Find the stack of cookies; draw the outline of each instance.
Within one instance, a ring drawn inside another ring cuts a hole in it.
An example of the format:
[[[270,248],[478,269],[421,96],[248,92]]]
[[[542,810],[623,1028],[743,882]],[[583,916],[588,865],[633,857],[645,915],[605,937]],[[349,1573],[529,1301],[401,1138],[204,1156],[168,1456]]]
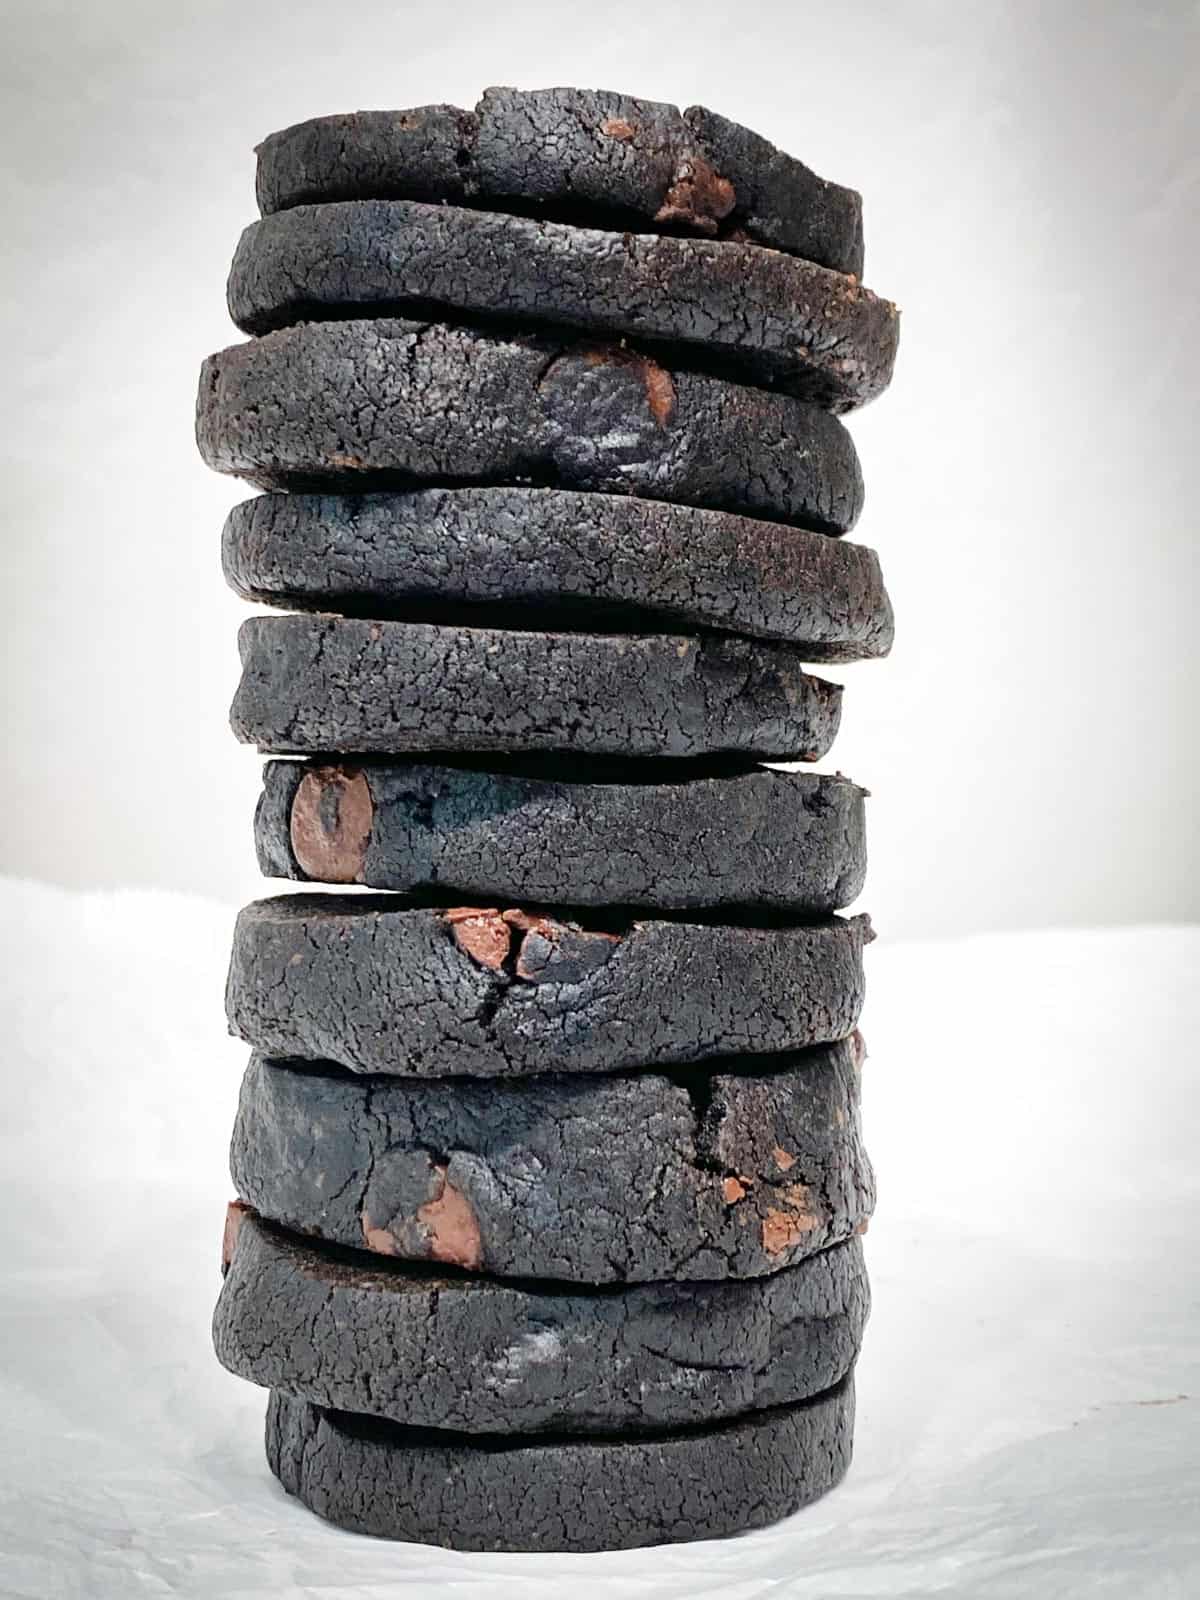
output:
[[[261,219],[242,235],[228,285],[232,318],[251,337],[205,363],[198,402],[198,441],[207,463],[270,491],[235,508],[224,531],[225,573],[241,595],[286,612],[245,622],[233,727],[270,755],[255,830],[266,875],[357,890],[296,893],[247,906],[236,928],[227,999],[230,1029],[253,1048],[238,1111],[216,1348],[227,1368],[269,1389],[267,1456],[286,1489],[344,1528],[467,1549],[582,1550],[718,1536],[778,1519],[837,1483],[850,1459],[854,1363],[869,1305],[860,1244],[874,1196],[858,1123],[864,917],[839,917],[864,881],[863,791],[845,778],[763,766],[820,759],[835,738],[841,690],[803,667],[886,655],[893,621],[874,553],[845,539],[863,500],[856,453],[838,414],[872,399],[889,381],[898,333],[895,308],[862,288],[860,200],[721,116],[604,93],[494,89],[470,113],[447,106],[319,119],[271,136],[257,153]]]

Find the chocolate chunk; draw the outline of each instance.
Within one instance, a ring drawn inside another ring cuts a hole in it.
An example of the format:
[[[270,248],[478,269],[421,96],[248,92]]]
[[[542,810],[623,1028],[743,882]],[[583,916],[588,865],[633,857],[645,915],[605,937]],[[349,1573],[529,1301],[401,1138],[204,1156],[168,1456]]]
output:
[[[386,890],[433,890],[579,907],[613,905],[643,908],[768,907],[828,914],[855,900],[865,877],[864,791],[840,776],[739,769],[708,776],[675,775],[673,763],[582,763],[550,759],[480,765],[409,762],[358,765],[279,761],[267,763],[255,827],[259,861],[265,874],[307,881],[360,884]]]
[[[198,395],[197,440],[207,464],[269,488],[375,488],[429,481],[456,484],[514,482],[630,494],[739,512],[841,534],[851,527],[862,504],[861,472],[850,436],[835,416],[795,397],[680,368],[623,347],[431,322],[384,318],[299,325],[227,349],[204,362]]]
[[[258,148],[257,195],[264,215],[299,204],[371,197],[456,202],[579,219],[639,229],[673,228],[704,236],[740,235],[846,273],[861,275],[863,260],[861,201],[857,192],[827,181],[750,130],[697,106],[681,113],[676,107],[606,91],[555,88],[533,91],[491,88],[472,112],[441,104],[404,111],[368,111],[313,119],[270,135]]]
[[[845,1038],[853,1031],[862,1002],[862,947],[871,934],[867,917],[765,927],[674,921],[640,921],[615,929],[482,905],[471,907],[417,906],[403,896],[300,894],[253,902],[237,918],[226,999],[231,1031],[267,1055],[331,1061],[357,1071],[419,1077],[514,1076],[552,1072],[600,1072],[688,1063],[712,1056],[775,1053]]]
[[[267,217],[246,229],[236,250],[228,285],[229,314],[242,330],[259,335],[299,321],[434,308],[455,314],[520,318],[679,350],[681,359],[715,360],[742,382],[767,384],[839,412],[867,403],[888,387],[900,332],[897,309],[849,277],[753,244],[628,234],[403,200],[364,200],[301,207]],[[664,395],[664,426],[673,407]]]
[[[266,1413],[267,1461],[285,1489],[326,1520],[352,1531],[470,1551],[562,1552],[607,1550],[719,1537],[769,1524],[810,1503],[840,1481],[850,1464],[854,1418],[853,1378],[812,1400],[767,1410],[716,1427],[591,1439],[463,1436],[392,1425],[353,1415],[323,1411],[303,1400],[272,1391]]]
[[[515,1082],[379,1079],[253,1057],[243,1080],[230,1169],[239,1196],[270,1221],[326,1242],[414,1261],[452,1261],[497,1275],[592,1283],[741,1278],[773,1272],[864,1230],[874,1201],[874,1182],[858,1129],[859,1050],[851,1040],[779,1057],[724,1062],[714,1076],[693,1068],[685,1082],[653,1073],[583,1076],[542,1075]]]
[[[655,1284],[592,1291],[435,1273],[313,1245],[247,1216],[213,1316],[214,1343],[219,1360],[236,1375],[324,1406],[408,1424],[475,1433],[605,1432],[702,1424],[809,1397],[839,1382],[854,1364],[868,1307],[867,1282],[856,1240],[765,1278],[721,1283]],[[460,1241],[469,1234],[469,1208],[462,1207],[450,1229]]]
[[[354,495],[266,494],[234,506],[223,532],[223,568],[232,587],[252,601],[293,608],[426,620],[460,620],[520,627],[588,627],[605,631],[716,630],[795,643],[808,661],[842,661],[887,655],[893,640],[893,617],[875,552],[855,544],[771,522],[622,495],[506,486]]]
[[[580,754],[677,757],[729,753],[776,760],[817,760],[832,745],[840,714],[840,687],[804,673],[795,648],[723,635],[698,638],[523,632],[309,615],[250,617],[239,630],[242,675],[230,716],[237,737],[270,753],[291,754],[572,750]]]

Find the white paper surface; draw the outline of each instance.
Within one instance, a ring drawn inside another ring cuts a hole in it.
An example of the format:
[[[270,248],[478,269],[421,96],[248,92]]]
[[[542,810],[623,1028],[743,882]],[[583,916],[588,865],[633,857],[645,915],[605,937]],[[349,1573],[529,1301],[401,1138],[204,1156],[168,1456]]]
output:
[[[43,1600],[137,1600],[138,1596],[360,1600],[402,1593],[512,1597],[798,1597],[1118,1597],[1122,1600],[1190,1600],[1200,1592],[1200,1332],[1197,928],[991,936],[951,943],[871,947],[864,1110],[882,1198],[868,1241],[876,1305],[860,1366],[856,1461],[843,1488],[781,1526],[728,1541],[586,1557],[468,1556],[365,1539],[331,1529],[281,1492],[266,1469],[260,1436],[265,1395],[221,1372],[208,1344],[227,1181],[225,1155],[244,1050],[223,1036],[221,992],[232,914],[222,905],[149,893],[85,896],[12,882],[3,886],[6,1093],[0,1342],[0,1595]]]

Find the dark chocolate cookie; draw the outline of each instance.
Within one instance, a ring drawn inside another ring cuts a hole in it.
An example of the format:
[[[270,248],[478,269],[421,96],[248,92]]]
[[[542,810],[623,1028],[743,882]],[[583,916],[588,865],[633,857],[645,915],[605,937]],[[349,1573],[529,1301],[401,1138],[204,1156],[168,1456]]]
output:
[[[653,1073],[569,1077],[549,1075],[511,1082],[369,1078],[253,1057],[246,1071],[232,1143],[231,1172],[239,1196],[270,1221],[331,1243],[415,1261],[445,1261],[497,1275],[591,1283],[740,1278],[771,1273],[865,1229],[874,1201],[874,1179],[861,1142],[858,1112],[858,1038],[807,1051],[708,1076],[694,1069],[685,1083]]]
[[[261,495],[233,507],[223,531],[223,564],[230,585],[249,600],[283,607],[423,620],[469,620],[530,627],[587,627],[605,631],[712,630],[795,643],[809,661],[840,661],[885,656],[893,641],[893,614],[875,553],[859,545],[771,522],[624,495],[507,486],[350,495]]]
[[[703,235],[744,237],[857,276],[863,265],[861,201],[857,192],[827,181],[749,130],[700,106],[686,110],[609,91],[487,89],[473,113],[441,104],[404,111],[368,111],[313,119],[270,135],[258,148],[257,195],[262,214],[301,204],[376,196],[489,205],[644,229],[655,226]]]
[[[699,638],[525,632],[311,615],[250,617],[238,634],[243,671],[230,716],[237,738],[274,754],[572,751],[582,755],[679,757],[728,753],[779,760],[818,760],[833,743],[840,715],[841,688],[802,672],[800,654],[792,647],[716,634]]]
[[[240,1377],[326,1406],[407,1424],[473,1433],[610,1432],[709,1423],[769,1406],[800,1401],[841,1381],[855,1360],[867,1311],[869,1291],[857,1240],[765,1278],[722,1283],[654,1284],[592,1291],[427,1272],[306,1243],[243,1213],[213,1321],[214,1348],[223,1366]],[[464,1225],[448,1204],[441,1215],[445,1234],[463,1235]]]
[[[850,277],[753,244],[626,234],[449,206],[399,200],[364,200],[302,207],[267,217],[245,229],[236,251],[228,283],[228,309],[237,326],[256,335],[302,321],[335,317],[401,314],[414,308],[555,324],[678,350],[682,359],[713,360],[743,382],[766,384],[842,413],[882,394],[891,379],[899,333],[898,310]]]
[[[794,397],[663,364],[625,347],[431,322],[384,318],[299,325],[227,349],[204,362],[198,395],[196,440],[207,464],[269,488],[377,488],[426,481],[447,484],[530,482],[559,487],[636,494],[791,522],[833,534],[848,531],[862,506],[862,475],[849,434],[835,416]]]
[[[851,904],[862,888],[866,864],[864,791],[843,777],[753,769],[674,778],[671,763],[564,763],[553,758],[484,765],[417,762],[329,766],[300,761],[268,762],[255,822],[258,859],[265,875],[317,882],[358,883],[379,889],[525,898],[546,905],[605,906],[675,910],[729,906],[829,913]]]
[[[862,1003],[862,946],[871,935],[866,916],[764,927],[649,920],[589,927],[521,910],[415,905],[403,896],[299,894],[253,902],[237,918],[226,998],[231,1031],[267,1055],[331,1061],[356,1071],[418,1077],[515,1076],[553,1072],[602,1072],[694,1062],[708,1057],[778,1052],[846,1038],[854,1029]]]
[[[811,1502],[840,1482],[850,1463],[854,1418],[853,1380],[851,1376],[824,1395],[708,1428],[580,1440],[567,1437],[463,1437],[452,1433],[398,1427],[372,1419],[322,1411],[306,1401],[273,1392],[267,1405],[266,1448],[269,1465],[285,1489],[325,1519],[347,1530],[470,1551],[566,1552],[608,1550],[719,1537],[767,1525]]]

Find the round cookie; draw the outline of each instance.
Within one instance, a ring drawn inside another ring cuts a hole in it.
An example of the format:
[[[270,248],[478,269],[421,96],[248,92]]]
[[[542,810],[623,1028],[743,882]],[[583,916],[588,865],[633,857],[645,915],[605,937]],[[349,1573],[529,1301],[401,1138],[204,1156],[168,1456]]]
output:
[[[765,926],[646,920],[586,926],[523,910],[418,904],[403,896],[298,894],[253,902],[237,918],[226,997],[230,1031],[267,1055],[333,1062],[359,1072],[419,1077],[480,1077],[611,1071],[697,1062],[708,1057],[779,1052],[847,1038],[855,1027],[863,998],[862,947],[871,936],[867,917]]]
[[[868,1308],[867,1281],[857,1240],[765,1278],[716,1284],[650,1284],[621,1289],[582,1290],[437,1274],[312,1246],[239,1212],[233,1248],[213,1320],[214,1347],[221,1364],[238,1376],[321,1405],[410,1425],[472,1433],[611,1432],[709,1423],[817,1394],[844,1378],[856,1357]]]
[[[458,202],[579,218],[645,230],[655,226],[701,235],[742,237],[859,276],[863,265],[861,199],[856,192],[825,180],[748,129],[702,107],[679,108],[608,91],[489,88],[472,112],[440,104],[403,111],[364,111],[313,119],[272,134],[258,147],[257,198],[263,215],[299,204],[372,197]]]
[[[347,1530],[468,1551],[583,1552],[715,1538],[770,1524],[816,1499],[841,1481],[850,1463],[854,1417],[853,1377],[825,1394],[793,1406],[779,1407],[714,1427],[628,1437],[465,1440],[451,1433],[399,1428],[367,1418],[325,1412],[299,1399],[272,1392],[267,1409],[266,1448],[269,1465],[285,1489],[321,1517]]]
[[[679,757],[726,754],[781,760],[817,760],[831,747],[840,717],[841,687],[805,674],[795,648],[731,636],[609,635],[527,632],[310,615],[249,617],[238,632],[243,673],[230,712],[236,737],[278,754],[452,752],[569,750],[579,755]]]
[[[710,907],[760,907],[828,914],[858,898],[866,871],[864,791],[841,776],[757,769],[678,774],[670,763],[581,763],[517,758],[483,765],[418,761],[330,765],[301,761],[268,761],[254,823],[258,858],[263,874],[305,881],[361,884],[378,889],[524,898],[547,905],[683,910]]]
[[[502,486],[357,495],[275,494],[257,496],[232,508],[221,545],[229,585],[251,601],[284,607],[438,621],[455,618],[539,627],[574,626],[610,631],[719,630],[794,643],[813,662],[884,657],[893,645],[893,616],[875,552],[849,541],[727,513],[621,495]]]
[[[730,1070],[681,1081],[656,1074],[541,1076],[511,1082],[369,1078],[253,1057],[243,1080],[231,1151],[231,1173],[238,1196],[270,1221],[329,1243],[414,1261],[442,1261],[504,1277],[595,1283],[742,1278],[772,1273],[864,1230],[874,1203],[874,1178],[862,1144],[858,1117],[860,1041],[856,1038],[763,1062],[723,1063]]]
[[[336,317],[396,314],[414,306],[479,317],[497,316],[569,326],[600,337],[629,338],[678,351],[682,360],[714,360],[744,382],[770,385],[841,413],[875,399],[890,383],[900,329],[897,309],[847,276],[753,244],[622,233],[449,206],[399,200],[361,200],[301,207],[264,218],[243,231],[226,286],[229,312],[239,329],[257,335],[298,322]]]
[[[298,325],[209,356],[202,369],[197,406],[197,442],[207,464],[270,489],[376,488],[424,481],[452,484],[512,482],[631,494],[734,511],[835,533],[847,532],[862,506],[862,475],[849,434],[835,416],[792,396],[665,364],[622,346],[387,317]]]

